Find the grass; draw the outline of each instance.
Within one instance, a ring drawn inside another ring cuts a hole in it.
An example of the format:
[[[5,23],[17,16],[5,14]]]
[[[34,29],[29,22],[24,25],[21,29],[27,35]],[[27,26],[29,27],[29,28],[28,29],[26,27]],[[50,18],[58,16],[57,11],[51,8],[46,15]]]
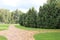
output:
[[[60,32],[54,32],[50,33],[42,33],[34,35],[35,40],[60,40]]]
[[[0,36],[0,40],[6,40],[8,39],[3,36]]]
[[[44,30],[42,31],[46,30],[50,30],[50,31],[52,30],[55,31],[53,30],[60,31],[60,29],[48,29],[36,28],[31,28],[19,25],[20,24],[15,24],[14,23],[15,27],[25,30]]]
[[[0,24],[0,30],[4,30],[8,29],[9,24]]]
[[[40,30],[40,28],[31,28],[22,26],[18,24],[15,24],[15,27],[25,30]]]

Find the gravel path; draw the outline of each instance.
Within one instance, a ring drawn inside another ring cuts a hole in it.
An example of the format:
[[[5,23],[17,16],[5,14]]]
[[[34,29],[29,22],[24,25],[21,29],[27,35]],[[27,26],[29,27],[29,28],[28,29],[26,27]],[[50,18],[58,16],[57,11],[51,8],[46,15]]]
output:
[[[34,34],[39,33],[36,31],[31,31],[19,29],[14,26],[15,25],[10,25],[8,29],[9,30],[0,31],[0,35],[4,36],[9,40],[35,40],[33,37]]]

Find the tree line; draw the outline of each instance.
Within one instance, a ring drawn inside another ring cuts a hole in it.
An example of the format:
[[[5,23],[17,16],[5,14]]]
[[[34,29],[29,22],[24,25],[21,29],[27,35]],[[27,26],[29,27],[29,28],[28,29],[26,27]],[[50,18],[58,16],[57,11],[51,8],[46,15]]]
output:
[[[33,7],[29,9],[27,13],[20,15],[19,20],[19,24],[26,27],[39,28],[54,29],[60,29],[60,6],[59,8],[58,4],[56,0],[50,0],[50,1],[42,6],[40,6],[39,11],[38,13]]]
[[[47,3],[42,6],[40,6],[39,11],[39,12],[36,11],[34,7],[30,8],[26,13],[22,12],[21,11],[17,9],[13,11],[12,11],[5,9],[0,9],[0,23],[9,24],[17,24],[18,23],[23,26],[28,27],[37,28],[41,28],[54,29],[60,29],[60,8],[59,4],[60,6],[59,0],[48,0]]]
[[[21,11],[17,9],[13,11],[11,11],[7,9],[0,9],[0,24],[16,24],[20,22],[18,22],[19,20],[20,13],[21,14],[23,13]]]

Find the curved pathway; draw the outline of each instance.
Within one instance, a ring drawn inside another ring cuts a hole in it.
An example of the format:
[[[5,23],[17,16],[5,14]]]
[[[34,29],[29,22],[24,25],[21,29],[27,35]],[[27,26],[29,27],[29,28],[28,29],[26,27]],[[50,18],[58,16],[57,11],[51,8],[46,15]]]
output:
[[[40,33],[53,32],[60,32],[60,30],[45,30],[33,31],[24,30],[17,28],[13,25],[10,25],[8,29],[9,30],[0,31],[0,35],[7,37],[8,40],[35,40],[33,37],[35,34]]]
[[[9,30],[0,31],[0,35],[7,37],[8,40],[35,40],[33,37],[34,34],[39,33],[36,31],[31,31],[19,29],[14,26],[15,25],[10,25],[8,29]]]

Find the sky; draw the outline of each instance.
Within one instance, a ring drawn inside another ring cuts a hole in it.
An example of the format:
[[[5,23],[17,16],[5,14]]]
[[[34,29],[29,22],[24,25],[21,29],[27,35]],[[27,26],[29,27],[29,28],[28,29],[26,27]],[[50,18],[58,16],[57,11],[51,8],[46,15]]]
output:
[[[18,9],[24,12],[27,12],[28,9],[32,7],[34,7],[38,12],[39,7],[43,5],[45,3],[46,3],[47,0],[0,0],[0,8],[5,8],[6,9],[13,10]]]

